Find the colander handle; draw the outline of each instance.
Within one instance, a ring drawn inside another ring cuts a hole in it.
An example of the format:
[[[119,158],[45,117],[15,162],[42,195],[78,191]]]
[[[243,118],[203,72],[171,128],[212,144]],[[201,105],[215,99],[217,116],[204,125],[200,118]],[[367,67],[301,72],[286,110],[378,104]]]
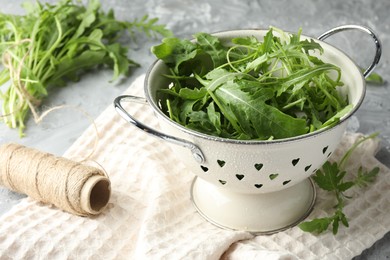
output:
[[[125,110],[122,105],[121,102],[125,101],[144,104],[147,104],[147,100],[141,97],[134,96],[128,95],[122,95],[115,98],[114,102],[114,106],[119,115],[127,121],[145,132],[153,136],[168,142],[190,149],[195,160],[199,163],[204,163],[205,159],[204,155],[198,146],[189,141],[165,134],[154,129],[142,123],[136,119]]]
[[[370,35],[373,39],[375,44],[376,50],[374,59],[370,66],[363,72],[363,77],[367,78],[375,68],[379,62],[381,56],[382,50],[381,44],[379,39],[373,31],[369,28],[364,26],[356,25],[342,25],[344,26],[339,26],[332,29],[322,34],[318,37],[319,40],[323,40],[336,33],[349,30],[358,30],[366,33]]]

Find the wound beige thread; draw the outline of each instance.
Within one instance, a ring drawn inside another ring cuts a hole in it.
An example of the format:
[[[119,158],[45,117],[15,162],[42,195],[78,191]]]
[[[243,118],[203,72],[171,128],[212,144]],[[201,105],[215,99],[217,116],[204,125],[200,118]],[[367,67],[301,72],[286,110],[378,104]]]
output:
[[[46,203],[49,203],[68,212],[78,215],[85,216],[98,214],[105,208],[108,203],[111,192],[110,182],[104,171],[91,166],[87,166],[77,162],[61,157],[57,157],[51,154],[17,144],[12,143],[0,146],[0,184],[14,191],[25,194],[36,200]]]

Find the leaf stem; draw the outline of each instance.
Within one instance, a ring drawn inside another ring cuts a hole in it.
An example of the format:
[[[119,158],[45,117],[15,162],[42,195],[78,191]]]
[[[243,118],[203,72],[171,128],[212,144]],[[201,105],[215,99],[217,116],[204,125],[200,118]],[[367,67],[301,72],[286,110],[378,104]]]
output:
[[[379,134],[379,132],[376,132],[362,138],[358,141],[353,144],[344,155],[339,162],[339,165],[341,169],[344,169],[346,164],[354,151],[355,151],[358,146],[367,140],[376,138]]]

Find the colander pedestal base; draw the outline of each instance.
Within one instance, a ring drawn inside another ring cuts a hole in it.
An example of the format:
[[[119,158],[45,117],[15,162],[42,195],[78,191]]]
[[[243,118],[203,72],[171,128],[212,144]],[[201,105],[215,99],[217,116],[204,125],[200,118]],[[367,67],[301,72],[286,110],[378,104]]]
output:
[[[315,201],[316,193],[312,180],[309,178],[291,187],[276,192],[256,194],[248,194],[233,192],[216,186],[196,177],[192,185],[191,190],[192,200],[197,210],[206,220],[219,227],[232,230],[246,231],[257,234],[269,234],[281,231],[296,225],[308,216],[312,209]]]

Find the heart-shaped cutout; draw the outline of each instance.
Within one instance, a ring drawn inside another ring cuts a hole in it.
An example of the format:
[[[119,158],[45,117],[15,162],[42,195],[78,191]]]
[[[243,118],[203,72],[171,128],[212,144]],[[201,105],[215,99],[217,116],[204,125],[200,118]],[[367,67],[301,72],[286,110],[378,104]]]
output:
[[[262,163],[257,163],[253,166],[255,167],[257,171],[260,171],[262,169],[263,165]]]
[[[292,160],[292,165],[295,166],[297,165],[300,159],[301,158],[297,158]]]
[[[285,181],[281,184],[286,185],[290,182],[291,182],[291,180],[287,180]]]
[[[328,148],[328,146],[327,146],[323,148],[322,153],[325,154]]]
[[[305,172],[306,172],[310,169],[312,165],[309,165],[304,168]]]
[[[269,176],[270,180],[274,180],[277,176],[278,177],[279,174],[270,174]]]
[[[242,180],[245,176],[240,174],[236,174],[236,176],[238,180]]]
[[[225,183],[227,182],[223,180],[219,180],[219,182],[223,185],[227,184]]]
[[[200,165],[202,166],[200,166],[203,171],[206,172],[209,170],[207,167]]]
[[[221,160],[217,160],[217,162],[221,168],[222,167],[225,165],[225,161]]]
[[[260,188],[264,185],[262,184],[254,184],[255,187],[259,189]]]

